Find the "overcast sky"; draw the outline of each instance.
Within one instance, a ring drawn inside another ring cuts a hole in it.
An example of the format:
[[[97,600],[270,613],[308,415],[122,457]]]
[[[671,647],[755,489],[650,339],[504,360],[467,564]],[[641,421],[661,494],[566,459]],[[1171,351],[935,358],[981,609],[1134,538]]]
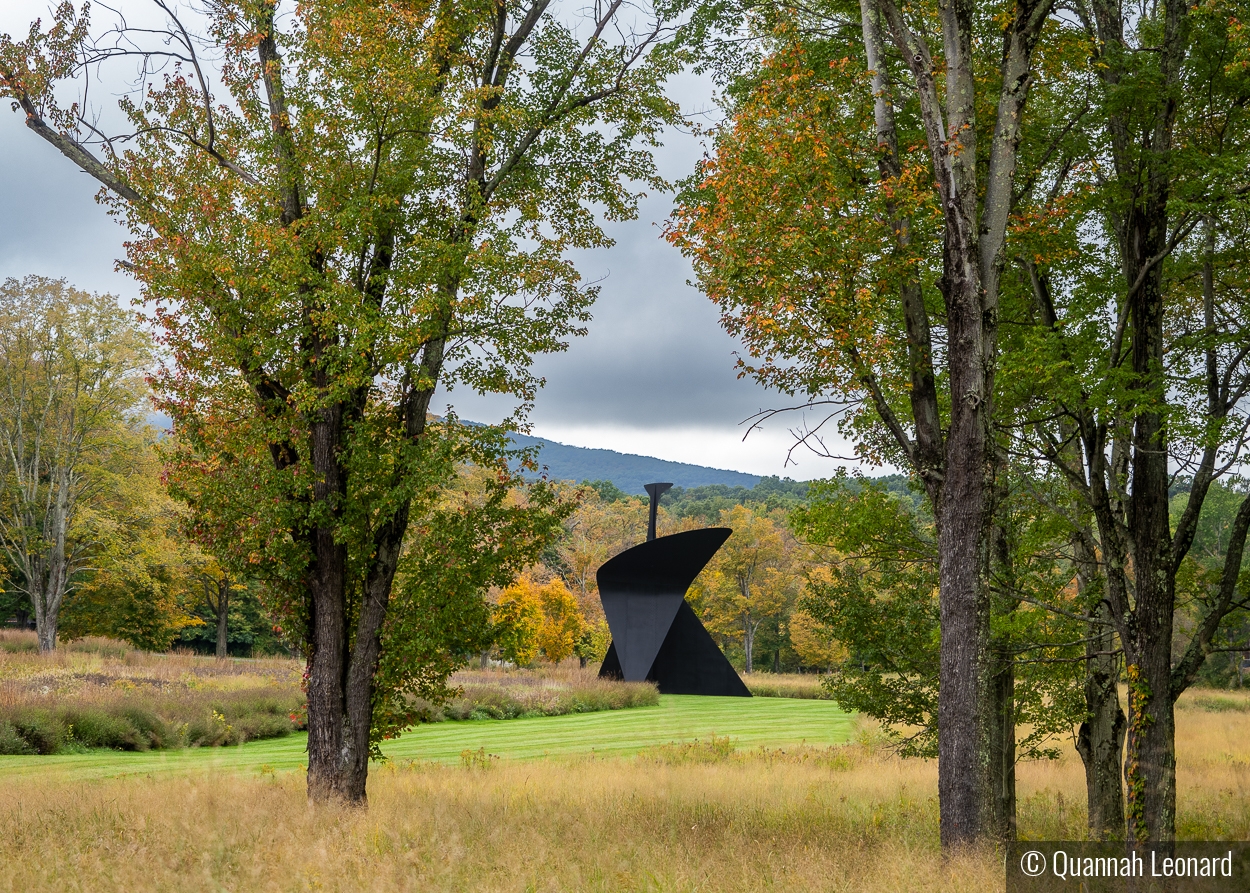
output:
[[[585,280],[603,280],[588,336],[574,342],[566,353],[540,359],[537,371],[548,380],[532,414],[533,434],[569,444],[603,448],[759,474],[776,474],[801,479],[829,476],[840,463],[796,451],[790,465],[785,463],[797,417],[785,417],[745,437],[744,420],[761,410],[789,405],[787,398],[735,377],[734,352],[740,347],[720,329],[715,305],[687,283],[692,271],[684,258],[660,238],[661,226],[672,208],[671,194],[648,196],[637,220],[607,227],[616,244],[610,249],[582,253],[574,257]],[[94,202],[96,183],[24,127],[22,116],[8,110],[0,107],[0,278],[32,274],[65,278],[80,288],[111,292],[127,299],[140,296],[134,282],[114,269],[125,231]],[[703,148],[689,133],[670,132],[659,158],[663,174],[672,180],[690,173]],[[451,402],[462,418],[493,422],[507,414],[511,406],[459,389],[439,397],[438,410]],[[0,4],[0,33],[23,34],[34,17],[48,17],[46,0],[3,0]],[[712,109],[711,85],[687,76],[672,86],[686,112]],[[121,0],[125,10],[141,0]]]

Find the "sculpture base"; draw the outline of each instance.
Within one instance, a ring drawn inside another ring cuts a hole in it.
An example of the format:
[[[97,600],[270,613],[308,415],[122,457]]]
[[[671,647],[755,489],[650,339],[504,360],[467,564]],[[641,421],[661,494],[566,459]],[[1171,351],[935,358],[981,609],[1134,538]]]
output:
[[[750,692],[687,602],[683,601],[645,679],[655,683],[662,694],[672,694],[752,697]],[[600,678],[622,679],[623,675],[614,642],[609,648],[599,672]]]

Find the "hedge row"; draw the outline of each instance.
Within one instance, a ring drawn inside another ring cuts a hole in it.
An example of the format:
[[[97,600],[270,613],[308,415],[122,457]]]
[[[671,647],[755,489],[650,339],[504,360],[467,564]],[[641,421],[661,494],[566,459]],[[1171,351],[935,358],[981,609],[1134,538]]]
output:
[[[295,698],[267,693],[231,692],[191,713],[185,705],[175,703],[172,710],[141,704],[18,706],[0,711],[0,755],[72,753],[92,748],[108,748],[129,751],[238,744],[250,740],[281,737],[303,727],[302,704]]]

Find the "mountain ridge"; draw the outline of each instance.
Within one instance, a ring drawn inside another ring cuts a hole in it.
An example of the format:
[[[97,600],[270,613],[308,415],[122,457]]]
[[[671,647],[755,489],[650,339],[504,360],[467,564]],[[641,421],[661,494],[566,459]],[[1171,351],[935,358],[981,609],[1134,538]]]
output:
[[[511,434],[511,440],[519,447],[538,447],[538,465],[552,480],[571,480],[577,482],[607,480],[629,495],[645,494],[644,484],[659,481],[670,482],[679,487],[688,488],[720,484],[724,486],[753,488],[762,479],[761,475],[716,468],[599,448],[578,447],[531,435]]]

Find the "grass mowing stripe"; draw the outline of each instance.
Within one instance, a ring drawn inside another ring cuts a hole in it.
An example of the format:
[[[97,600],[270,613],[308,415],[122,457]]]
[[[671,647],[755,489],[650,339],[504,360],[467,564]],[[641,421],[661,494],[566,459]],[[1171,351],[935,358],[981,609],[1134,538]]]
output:
[[[689,696],[663,696],[658,707],[552,717],[540,717],[497,722],[448,723],[418,727],[384,748],[393,759],[426,759],[457,760],[461,751],[483,749],[506,758],[519,759],[591,751],[612,754],[631,754],[650,746],[717,735],[733,738],[742,748],[763,745],[780,746],[804,742],[821,745],[845,742],[851,735],[854,719],[831,702],[767,699],[716,698]]]
[[[662,696],[659,706],[549,717],[440,723],[418,726],[382,748],[394,760],[458,761],[463,750],[483,750],[506,759],[530,759],[578,753],[631,754],[651,746],[717,736],[732,738],[739,747],[837,744],[850,740],[855,718],[830,701],[771,698],[718,698],[691,696]],[[79,779],[168,772],[232,772],[301,769],[306,763],[304,734],[238,746],[141,753],[94,751],[88,754],[26,757],[0,757],[0,777],[52,773],[59,777]]]

